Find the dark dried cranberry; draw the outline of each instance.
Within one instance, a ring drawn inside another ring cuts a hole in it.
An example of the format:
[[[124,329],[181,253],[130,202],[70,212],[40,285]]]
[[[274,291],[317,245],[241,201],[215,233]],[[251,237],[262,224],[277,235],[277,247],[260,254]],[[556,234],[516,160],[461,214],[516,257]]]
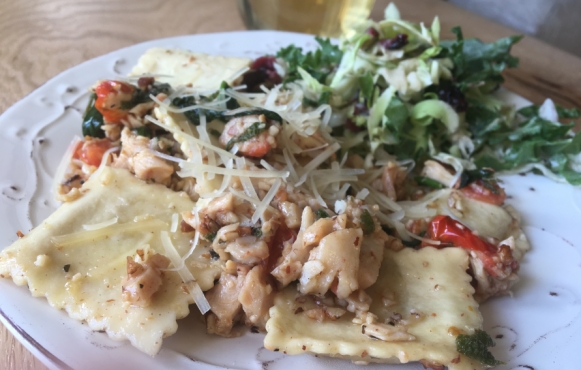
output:
[[[465,96],[459,88],[451,83],[445,83],[437,87],[437,94],[439,99],[446,102],[455,109],[456,112],[464,112],[467,110],[468,106]]]
[[[395,50],[403,48],[404,46],[408,44],[408,35],[406,34],[400,33],[393,37],[388,39],[384,39],[379,41],[380,45],[389,50]]]
[[[138,87],[139,87],[142,89],[144,89],[148,87],[153,85],[155,80],[153,77],[140,77],[137,82]]]
[[[379,33],[375,28],[371,27],[370,26],[365,32],[374,38],[378,38],[379,37]]]
[[[268,87],[272,87],[274,84],[278,84],[282,82],[282,78],[279,76],[274,67],[275,57],[271,56],[266,56],[255,59],[251,66],[251,70],[243,76],[243,84],[247,85],[247,91],[259,91],[259,86],[263,84]]]
[[[363,128],[364,127],[357,126],[355,122],[349,118],[348,118],[345,123],[345,127],[352,132],[356,132],[354,133],[360,132]]]
[[[261,69],[266,70],[274,70],[275,57],[271,56],[264,56],[256,59],[252,64],[250,68],[253,70],[257,70]]]

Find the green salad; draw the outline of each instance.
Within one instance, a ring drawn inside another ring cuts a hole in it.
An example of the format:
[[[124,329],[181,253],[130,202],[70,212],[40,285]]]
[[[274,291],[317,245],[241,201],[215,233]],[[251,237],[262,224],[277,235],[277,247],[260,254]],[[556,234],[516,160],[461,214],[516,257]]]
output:
[[[283,83],[298,82],[304,89],[304,104],[315,106],[328,103],[333,109],[333,136],[341,136],[353,144],[347,150],[363,157],[383,151],[399,160],[420,164],[431,157],[451,166],[458,172],[486,168],[502,173],[537,172],[557,181],[581,185],[581,133],[574,134],[572,120],[580,116],[578,109],[563,109],[548,99],[540,106],[532,105],[518,110],[497,97],[496,93],[504,81],[503,70],[518,67],[518,59],[510,54],[511,49],[523,36],[511,36],[489,44],[473,38],[465,39],[459,26],[454,28],[455,40],[440,40],[440,22],[436,17],[429,27],[403,20],[395,6],[391,3],[385,11],[385,19],[379,22],[368,21],[354,36],[344,40],[338,46],[325,39],[317,38],[318,49],[308,52],[291,45],[278,51],[275,60],[283,66],[280,79]]]

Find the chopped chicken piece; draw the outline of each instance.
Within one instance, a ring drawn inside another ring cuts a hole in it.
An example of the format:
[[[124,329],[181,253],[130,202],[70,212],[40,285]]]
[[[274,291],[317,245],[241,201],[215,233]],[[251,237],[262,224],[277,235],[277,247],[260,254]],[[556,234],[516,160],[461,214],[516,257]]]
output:
[[[434,180],[446,186],[451,186],[451,183],[454,177],[454,175],[440,163],[436,161],[432,160],[428,160],[424,162],[424,167],[421,174],[423,176]]]
[[[163,159],[155,156],[149,148],[150,139],[146,137],[137,135],[133,133],[126,127],[121,134],[121,139],[122,149],[119,156],[112,165],[112,167],[125,168],[135,174],[138,179],[145,180],[152,180],[157,183],[168,184],[174,171],[173,166],[169,164]]]
[[[127,275],[124,279],[122,285],[122,296],[123,300],[135,306],[146,307],[150,304],[153,296],[159,289],[163,282],[163,269],[167,268],[171,261],[166,257],[158,253],[151,255],[149,251],[137,250],[138,257],[134,260],[131,256],[127,256]]]
[[[310,207],[305,207],[302,214],[301,228],[300,229],[296,239],[292,246],[287,252],[286,248],[283,252],[283,260],[271,273],[283,286],[287,286],[291,282],[299,278],[301,274],[303,265],[308,260],[311,249],[304,246],[303,241],[303,236],[307,228],[315,222],[315,216]]]
[[[238,334],[232,332],[232,328],[242,312],[242,306],[238,299],[242,285],[245,279],[245,275],[240,273],[238,276],[223,273],[216,285],[205,294],[211,308],[211,312],[207,316],[207,332],[211,334],[216,334],[225,337],[237,336]]]
[[[378,277],[381,264],[383,260],[383,254],[385,243],[388,238],[386,234],[381,229],[370,235],[365,237],[361,245],[359,260],[360,265],[365,267],[359,269],[358,278],[359,289],[366,289],[375,283]]]
[[[346,229],[335,231],[323,238],[320,242],[318,246],[311,251],[308,261],[304,264],[302,273],[299,282],[299,290],[304,294],[325,294],[337,280],[337,285],[334,291],[339,299],[346,299],[352,292],[358,289],[358,281],[359,259],[360,250],[363,239],[363,233],[361,229]]]
[[[261,261],[269,257],[269,248],[265,241],[254,236],[244,236],[236,239],[225,247],[225,251],[231,255],[233,259],[237,262],[253,265],[261,262]]]
[[[269,318],[269,310],[272,306],[274,301],[274,292],[273,288],[267,281],[264,269],[261,265],[257,265],[247,274],[243,284],[238,298],[247,317],[247,325],[252,325],[256,326],[261,330],[265,330],[265,325]]]

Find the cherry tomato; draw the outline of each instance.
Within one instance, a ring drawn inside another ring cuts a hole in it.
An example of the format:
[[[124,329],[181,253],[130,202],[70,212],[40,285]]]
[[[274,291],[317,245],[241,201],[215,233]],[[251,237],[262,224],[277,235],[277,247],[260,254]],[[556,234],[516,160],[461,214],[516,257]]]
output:
[[[111,142],[107,139],[91,139],[81,143],[80,142],[72,158],[79,159],[89,165],[95,166],[99,166],[101,162],[103,156],[106,151],[111,148]]]
[[[438,215],[429,224],[426,234],[426,238],[439,241],[444,244],[436,245],[431,244],[428,242],[422,242],[422,247],[431,246],[438,248],[442,248],[450,244],[454,246],[473,251],[475,251],[484,264],[485,269],[493,276],[497,276],[496,267],[496,263],[492,258],[497,252],[497,247],[492,244],[487,242],[476,235],[466,226],[448,216]]]
[[[135,87],[123,82],[111,80],[107,80],[99,83],[95,88],[95,92],[97,96],[95,104],[96,109],[103,115],[104,119],[107,123],[121,123],[121,120],[127,116],[128,110],[122,108],[122,103],[130,101],[133,97]]]
[[[295,230],[288,228],[284,222],[282,222],[273,236],[270,240],[268,244],[269,248],[269,256],[265,266],[267,271],[270,272],[273,270],[278,259],[282,255],[282,251],[284,247],[284,242],[288,241],[292,243],[296,240],[297,234]]]
[[[465,187],[459,190],[467,197],[476,200],[496,205],[502,205],[506,198],[506,194],[503,188],[502,188],[497,184],[492,182],[488,182],[485,184],[483,180],[478,180],[471,183]]]

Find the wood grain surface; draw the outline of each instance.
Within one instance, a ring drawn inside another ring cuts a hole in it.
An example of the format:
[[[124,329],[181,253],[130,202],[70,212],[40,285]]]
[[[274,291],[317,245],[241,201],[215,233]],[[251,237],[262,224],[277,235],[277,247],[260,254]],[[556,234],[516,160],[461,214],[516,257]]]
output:
[[[0,0],[0,113],[57,74],[84,61],[129,45],[152,39],[181,35],[224,31],[243,30],[244,26],[234,0],[90,0]],[[520,69],[508,71],[506,87],[537,103],[541,103],[547,96],[567,107],[581,107],[581,59],[575,57],[532,38],[527,38],[515,47],[514,52],[521,60]],[[517,33],[507,27],[499,25],[442,1],[432,0],[408,0],[397,2],[404,17],[418,21],[430,22],[436,13],[440,16],[443,31],[460,24],[466,37],[477,36],[486,41],[490,41]],[[45,369],[44,365],[22,346],[5,328],[0,325],[0,370]],[[382,0],[377,2],[372,14],[373,18],[381,18],[387,1]],[[448,31],[444,36],[451,37]]]

